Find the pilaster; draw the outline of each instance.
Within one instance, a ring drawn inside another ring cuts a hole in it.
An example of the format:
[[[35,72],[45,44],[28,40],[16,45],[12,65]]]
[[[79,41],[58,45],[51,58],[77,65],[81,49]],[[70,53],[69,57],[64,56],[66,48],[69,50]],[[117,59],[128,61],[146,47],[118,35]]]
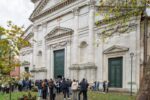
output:
[[[43,37],[42,41],[43,39],[42,44],[42,48],[43,54],[42,58],[43,56],[42,61],[43,59],[42,63],[43,67],[48,67],[45,65],[46,61],[45,63],[46,59],[46,44],[45,37],[44,39],[46,32],[47,34],[47,23],[43,23],[42,25],[42,29],[43,33],[42,31]]]
[[[74,20],[74,28],[73,41],[73,46],[72,59],[72,64],[78,64],[78,35],[79,21],[79,10],[80,9],[76,8],[74,10],[73,8]]]
[[[88,62],[92,63],[90,62],[94,63],[94,28],[95,14],[95,1],[94,0],[90,0],[89,3],[89,32],[88,41],[89,39],[88,43],[89,41],[88,45],[89,43],[88,50]]]
[[[34,41],[33,46],[34,50],[33,48],[33,65],[36,69],[37,67],[37,41],[38,27],[36,26],[33,27],[34,36],[34,40],[32,41]]]

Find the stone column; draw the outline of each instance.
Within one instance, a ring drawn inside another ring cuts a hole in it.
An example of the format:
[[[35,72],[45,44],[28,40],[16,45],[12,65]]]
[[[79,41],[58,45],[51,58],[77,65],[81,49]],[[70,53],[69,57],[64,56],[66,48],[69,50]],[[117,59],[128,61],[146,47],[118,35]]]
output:
[[[74,28],[73,41],[73,48],[72,57],[73,55],[72,60],[72,64],[78,64],[78,33],[79,23],[78,24],[79,20],[78,14],[79,16],[78,8],[76,8],[73,10],[74,16]]]
[[[47,33],[47,23],[43,23],[42,28],[43,26],[43,33],[42,31],[43,36],[42,41],[42,67],[43,67],[47,68],[46,63],[46,45],[45,36]]]
[[[93,63],[94,63],[94,29],[95,15],[95,8],[94,10],[95,6],[95,1],[91,0],[89,2],[90,9],[89,7],[89,30],[88,43],[88,62]]]
[[[46,49],[47,49],[46,52],[46,60],[47,58],[46,62],[47,72],[47,79],[52,78],[51,73],[51,49],[49,45]]]
[[[33,67],[37,68],[38,67],[37,64],[37,40],[38,28],[39,27],[35,26],[33,28],[34,36],[33,40],[34,38],[33,42],[34,41],[33,46],[34,50],[33,48]]]
[[[88,21],[89,26],[88,24],[89,28],[88,41],[88,60],[87,58],[88,62],[87,65],[84,66],[90,71],[86,71],[89,72],[86,74],[93,75],[88,78],[89,80],[87,81],[94,82],[96,79],[96,69],[94,57],[95,53],[94,52],[94,36],[95,38],[94,30],[95,16],[95,2],[96,4],[95,0],[89,0],[89,23]]]
[[[71,77],[70,73],[69,68],[71,64],[70,61],[71,63],[71,49],[70,45],[71,47],[70,43],[71,45],[71,40],[67,40],[66,50],[67,56],[66,66],[67,66],[65,73],[66,73],[66,77],[70,79]]]

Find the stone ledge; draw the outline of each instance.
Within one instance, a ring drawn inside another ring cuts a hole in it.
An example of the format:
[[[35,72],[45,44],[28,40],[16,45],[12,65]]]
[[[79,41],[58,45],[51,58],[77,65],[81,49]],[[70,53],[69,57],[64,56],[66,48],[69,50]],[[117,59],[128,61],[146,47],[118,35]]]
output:
[[[29,72],[34,72],[32,73],[37,72],[47,72],[47,69],[43,68],[38,68],[40,69],[35,68],[33,69]]]
[[[93,63],[86,63],[84,64],[74,64],[68,69],[73,70],[78,70],[91,69],[97,69],[96,65]]]

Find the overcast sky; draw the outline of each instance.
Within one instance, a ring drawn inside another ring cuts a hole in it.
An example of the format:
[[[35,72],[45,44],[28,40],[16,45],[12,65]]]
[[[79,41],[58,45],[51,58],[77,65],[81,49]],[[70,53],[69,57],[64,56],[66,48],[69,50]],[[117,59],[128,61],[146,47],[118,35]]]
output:
[[[34,7],[33,3],[29,0],[0,0],[0,25],[5,26],[6,26],[6,22],[10,20],[15,24],[19,25],[20,26],[24,25],[26,27],[24,28],[29,27],[27,26],[31,24],[31,23],[28,19],[34,8]]]
[[[26,29],[31,23],[28,19],[32,12],[34,8],[34,7],[33,3],[29,0],[0,0],[0,25],[5,26],[6,26],[6,22],[10,20],[15,24],[19,25],[20,26],[24,25]],[[148,11],[150,12],[150,10]],[[148,14],[150,15],[150,13]]]

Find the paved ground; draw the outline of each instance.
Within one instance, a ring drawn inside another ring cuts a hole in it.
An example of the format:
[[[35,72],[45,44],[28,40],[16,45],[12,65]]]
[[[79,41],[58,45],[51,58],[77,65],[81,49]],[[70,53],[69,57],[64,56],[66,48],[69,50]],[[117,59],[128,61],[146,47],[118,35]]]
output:
[[[63,98],[63,94],[58,94],[57,93],[56,98],[55,100],[65,100]],[[70,99],[65,99],[68,100],[73,100],[72,97],[73,96],[69,96],[72,98]],[[38,100],[44,100],[42,98],[38,98]],[[45,100],[50,100],[49,97]],[[82,96],[81,95],[81,100],[82,100]]]

